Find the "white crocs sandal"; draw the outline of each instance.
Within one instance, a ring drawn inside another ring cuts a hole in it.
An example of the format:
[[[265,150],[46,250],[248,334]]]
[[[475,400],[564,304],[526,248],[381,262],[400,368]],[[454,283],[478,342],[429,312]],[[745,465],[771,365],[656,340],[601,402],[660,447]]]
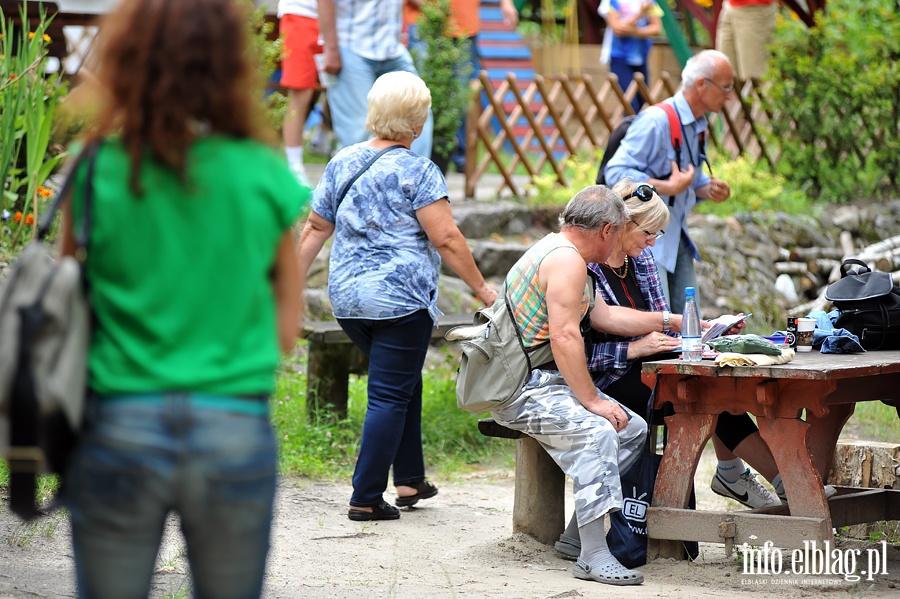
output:
[[[592,567],[579,558],[572,569],[573,576],[583,580],[590,580],[606,584],[621,586],[642,584],[644,578],[641,572],[626,568],[617,561],[607,563],[601,566]]]

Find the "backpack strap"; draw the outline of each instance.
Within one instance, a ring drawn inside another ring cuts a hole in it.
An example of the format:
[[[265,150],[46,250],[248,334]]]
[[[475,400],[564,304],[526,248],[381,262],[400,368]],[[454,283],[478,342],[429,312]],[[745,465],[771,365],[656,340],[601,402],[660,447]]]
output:
[[[666,113],[669,122],[670,136],[671,144],[675,151],[677,165],[681,166],[681,155],[683,144],[683,137],[681,124],[676,109],[671,103],[661,102],[654,105],[660,108]],[[700,139],[702,144],[705,140],[705,135]]]

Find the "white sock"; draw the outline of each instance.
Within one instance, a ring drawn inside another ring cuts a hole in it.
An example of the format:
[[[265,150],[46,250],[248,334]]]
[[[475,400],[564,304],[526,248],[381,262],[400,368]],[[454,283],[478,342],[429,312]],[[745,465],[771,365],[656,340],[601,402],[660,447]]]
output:
[[[720,477],[730,483],[736,482],[745,471],[745,465],[741,458],[737,458],[730,460],[718,460],[717,471]]]
[[[285,147],[285,152],[289,166],[293,169],[297,169],[304,170],[303,159],[303,146],[298,146],[296,147]]]
[[[781,476],[779,472],[771,481],[770,481],[777,495],[784,495],[785,493]]]

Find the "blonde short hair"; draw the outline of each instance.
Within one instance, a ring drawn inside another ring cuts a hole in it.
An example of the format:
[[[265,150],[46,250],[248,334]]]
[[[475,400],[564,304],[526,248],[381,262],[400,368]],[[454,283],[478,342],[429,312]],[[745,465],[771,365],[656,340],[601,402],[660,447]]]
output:
[[[425,124],[431,104],[431,93],[423,80],[413,73],[402,71],[396,71],[384,74],[377,78],[368,94],[368,108],[365,128],[375,137],[389,140],[397,140]]]
[[[669,224],[670,216],[668,207],[658,194],[654,192],[652,200],[646,202],[637,197],[632,197],[625,201],[625,206],[631,216],[625,227],[629,231],[635,229],[639,224],[641,228],[651,232],[662,230]],[[644,183],[637,183],[630,179],[623,179],[613,185],[612,190],[624,198],[631,193],[640,185],[648,185]]]

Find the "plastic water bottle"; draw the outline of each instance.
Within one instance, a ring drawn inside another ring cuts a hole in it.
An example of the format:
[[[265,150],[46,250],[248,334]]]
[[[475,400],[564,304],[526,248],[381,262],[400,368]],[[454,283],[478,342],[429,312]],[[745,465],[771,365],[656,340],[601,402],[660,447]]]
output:
[[[685,287],[685,301],[683,314],[682,333],[682,360],[688,362],[694,362],[702,360],[701,330],[699,310],[695,294],[695,289],[692,287]]]

